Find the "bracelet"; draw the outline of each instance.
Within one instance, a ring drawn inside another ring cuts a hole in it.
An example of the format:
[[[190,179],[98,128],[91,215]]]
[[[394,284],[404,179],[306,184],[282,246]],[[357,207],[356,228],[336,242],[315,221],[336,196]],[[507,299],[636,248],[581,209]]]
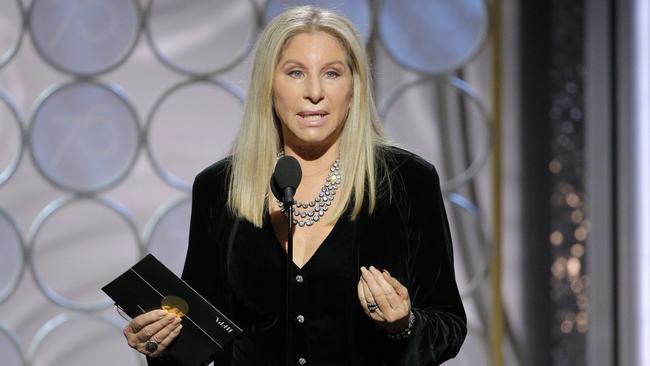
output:
[[[409,337],[412,331],[414,326],[415,318],[413,311],[409,311],[409,315],[408,324],[407,328],[399,332],[395,333],[388,333],[387,336],[390,339],[395,341],[402,340],[403,340]]]

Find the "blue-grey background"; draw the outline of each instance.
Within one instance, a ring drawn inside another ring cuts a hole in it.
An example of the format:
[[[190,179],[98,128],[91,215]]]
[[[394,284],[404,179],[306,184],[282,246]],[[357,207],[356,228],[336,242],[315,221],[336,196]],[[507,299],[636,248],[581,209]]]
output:
[[[241,118],[252,61],[252,47],[265,21],[289,4],[310,3],[336,8],[355,21],[368,45],[376,85],[376,98],[387,130],[395,142],[419,154],[436,165],[443,180],[455,243],[456,270],[470,321],[470,334],[460,354],[450,365],[488,365],[488,329],[490,313],[490,285],[486,266],[492,254],[491,187],[492,120],[491,93],[494,82],[500,83],[506,97],[517,79],[513,53],[506,46],[502,62],[509,71],[500,81],[492,80],[487,5],[483,0],[414,1],[313,1],[309,2],[220,0],[160,1],[3,0],[0,4],[0,217],[0,358],[2,365],[136,365],[143,360],[127,346],[120,329],[125,323],[99,288],[151,251],[179,274],[184,259],[190,208],[189,189],[193,176],[204,167],[226,155]],[[504,198],[503,285],[504,312],[510,325],[504,344],[506,364],[518,365],[516,340],[521,336],[520,283],[517,185],[517,107],[513,106],[503,112],[504,169],[500,172],[504,190],[512,194]],[[502,42],[507,46],[517,43],[516,22],[505,22]],[[504,20],[514,17],[515,6],[503,6]]]

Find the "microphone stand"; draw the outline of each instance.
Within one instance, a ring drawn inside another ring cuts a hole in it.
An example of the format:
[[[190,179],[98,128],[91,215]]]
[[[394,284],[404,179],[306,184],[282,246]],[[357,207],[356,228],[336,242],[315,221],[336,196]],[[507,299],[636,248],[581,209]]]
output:
[[[282,200],[284,211],[287,215],[287,249],[285,281],[286,298],[285,309],[285,333],[286,341],[285,345],[286,357],[285,365],[290,366],[293,355],[293,339],[291,333],[292,321],[291,323],[293,305],[291,299],[292,290],[293,260],[293,233],[294,199],[293,195],[300,182],[302,175],[300,165],[296,159],[290,156],[284,156],[277,160],[271,184],[271,188],[275,197]]]
[[[284,203],[285,208],[285,212],[287,212],[288,220],[287,226],[288,230],[287,252],[286,263],[286,295],[285,318],[286,351],[285,362],[287,366],[293,365],[291,361],[293,345],[291,333],[291,311],[292,309],[291,296],[293,264],[293,235],[292,231],[293,225],[293,213],[294,213],[293,198],[288,202]]]

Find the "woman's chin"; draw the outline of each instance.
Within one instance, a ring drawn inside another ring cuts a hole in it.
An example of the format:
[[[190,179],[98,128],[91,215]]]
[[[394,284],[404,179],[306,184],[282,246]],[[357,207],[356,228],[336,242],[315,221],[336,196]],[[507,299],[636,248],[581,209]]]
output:
[[[330,147],[337,140],[331,136],[296,136],[296,138],[285,142],[295,149],[310,150],[319,150]]]

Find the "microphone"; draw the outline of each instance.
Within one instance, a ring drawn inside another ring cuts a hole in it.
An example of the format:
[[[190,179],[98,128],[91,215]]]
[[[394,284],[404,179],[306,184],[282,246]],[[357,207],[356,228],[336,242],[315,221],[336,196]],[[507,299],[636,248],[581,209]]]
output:
[[[285,271],[286,300],[285,307],[285,346],[287,365],[291,358],[293,346],[291,330],[292,323],[291,316],[292,302],[291,298],[293,273],[293,236],[292,231],[294,194],[299,184],[302,177],[302,173],[300,165],[296,159],[290,156],[283,156],[277,161],[271,181],[271,190],[276,198],[283,203],[283,210],[288,217],[287,224],[287,251]]]
[[[285,208],[294,203],[293,196],[301,180],[302,174],[300,165],[296,159],[290,156],[282,156],[277,162],[271,181],[271,189],[275,197],[279,200],[283,202]]]

